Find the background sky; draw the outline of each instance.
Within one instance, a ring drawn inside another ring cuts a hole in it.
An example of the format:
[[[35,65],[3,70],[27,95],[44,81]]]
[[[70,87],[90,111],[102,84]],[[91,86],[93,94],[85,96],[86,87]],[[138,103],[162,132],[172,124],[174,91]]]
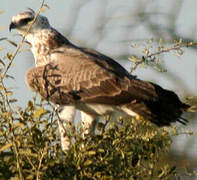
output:
[[[63,0],[59,1],[49,0],[44,1],[51,8],[43,13],[49,20],[52,26],[65,35],[76,44],[87,47],[96,49],[101,52],[116,59],[128,70],[132,67],[132,63],[128,61],[128,57],[133,54],[141,54],[137,50],[132,48],[130,44],[135,43],[145,45],[146,40],[156,37],[156,33],[161,35],[166,40],[170,39],[170,27],[178,35],[186,38],[197,39],[196,29],[197,25],[197,15],[196,11],[197,1],[191,0],[178,0],[174,1],[170,0],[83,0]],[[185,48],[184,53],[181,57],[177,57],[172,53],[164,54],[162,58],[164,66],[168,69],[168,74],[158,72],[149,68],[139,68],[134,72],[140,79],[149,80],[156,82],[166,89],[170,89],[176,92],[182,99],[184,95],[197,95],[197,50],[190,48]],[[32,93],[25,84],[25,72],[30,68],[34,66],[34,62],[33,57],[30,51],[26,51],[17,55],[14,61],[13,66],[8,73],[16,78],[13,80],[9,80],[6,86],[14,88],[14,95],[18,100],[18,105],[24,107],[29,99],[31,99]],[[9,33],[8,28],[13,16],[29,7],[35,10],[39,8],[41,1],[35,0],[0,0],[0,8],[3,12],[0,16],[0,38],[6,37],[20,43],[21,37],[15,36],[16,32]],[[191,137],[185,136],[178,136],[173,144],[173,148],[180,152],[186,151],[189,156],[196,156],[197,141],[195,141],[196,131],[192,126],[197,123],[192,123],[186,129],[193,129],[195,134]],[[0,40],[0,46],[7,49],[4,51],[0,51],[0,57],[3,57],[9,49],[12,53],[16,49],[6,42]],[[149,14],[148,19],[138,14],[146,13]],[[161,27],[157,33],[155,27]]]

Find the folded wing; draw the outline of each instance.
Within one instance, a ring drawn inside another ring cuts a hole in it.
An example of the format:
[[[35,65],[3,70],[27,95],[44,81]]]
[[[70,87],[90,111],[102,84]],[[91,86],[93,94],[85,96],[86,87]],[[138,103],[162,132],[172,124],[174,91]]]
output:
[[[127,71],[121,66],[110,58],[107,60],[103,60],[103,58],[100,54],[90,55],[80,50],[76,50],[76,52],[71,51],[67,52],[61,51],[56,52],[55,56],[57,60],[52,61],[49,64],[30,69],[27,73],[26,77],[28,85],[35,91],[39,93],[47,99],[61,105],[74,104],[78,102],[99,104],[114,105],[132,110],[146,119],[160,126],[166,125],[170,125],[171,122],[179,121],[185,124],[185,121],[180,119],[182,113],[190,107],[181,102],[178,97],[174,92],[166,90],[155,84],[146,81],[142,81],[134,77],[129,75]],[[115,64],[111,65],[109,61],[111,61]]]

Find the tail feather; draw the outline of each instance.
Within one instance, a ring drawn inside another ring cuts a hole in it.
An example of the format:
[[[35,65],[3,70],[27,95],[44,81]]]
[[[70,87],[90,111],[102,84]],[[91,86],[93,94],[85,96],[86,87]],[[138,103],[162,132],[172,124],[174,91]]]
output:
[[[168,90],[166,90],[157,85],[152,83],[152,84],[157,95],[157,98],[151,98],[148,100],[141,102],[143,101],[137,100],[133,101],[125,106],[129,109],[142,116],[146,119],[159,126],[169,126],[171,123],[176,122],[186,125],[188,121],[185,118],[181,117],[183,113],[183,112],[187,111],[190,106],[180,101],[180,100],[177,95],[173,92]]]
[[[179,119],[177,121],[184,125],[186,125],[188,122],[188,120],[182,117],[179,117]]]

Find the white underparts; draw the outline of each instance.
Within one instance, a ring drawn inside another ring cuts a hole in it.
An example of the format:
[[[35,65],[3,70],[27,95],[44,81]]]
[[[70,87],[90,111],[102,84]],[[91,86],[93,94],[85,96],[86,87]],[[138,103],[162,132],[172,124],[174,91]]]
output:
[[[71,139],[69,135],[69,132],[74,124],[74,120],[76,111],[76,108],[80,110],[81,110],[81,123],[83,132],[82,135],[83,137],[94,132],[95,128],[95,126],[100,117],[106,115],[110,115],[112,119],[116,121],[120,116],[122,117],[137,116],[137,114],[129,109],[123,106],[115,106],[99,104],[83,104],[81,103],[76,105],[76,107],[73,105],[64,106],[60,113],[59,114],[59,118],[58,122],[62,149],[65,153],[69,150],[71,143]]]
[[[68,134],[74,123],[75,114],[76,112],[76,108],[74,106],[70,105],[66,106],[64,106],[60,113],[59,112],[58,125],[60,134],[61,146],[63,151],[66,152],[69,150],[71,142],[70,139],[69,134]]]
[[[97,118],[94,117],[82,111],[81,112],[81,123],[83,132],[82,135],[84,137],[89,134],[93,133],[95,129]]]
[[[87,104],[82,103],[78,103],[77,105],[76,103],[76,108],[89,114],[93,116],[100,116],[107,115],[111,115],[115,112],[119,112],[117,113],[128,116],[137,116],[138,114],[129,109],[123,105],[123,106],[108,105],[104,104],[100,104],[86,103]]]

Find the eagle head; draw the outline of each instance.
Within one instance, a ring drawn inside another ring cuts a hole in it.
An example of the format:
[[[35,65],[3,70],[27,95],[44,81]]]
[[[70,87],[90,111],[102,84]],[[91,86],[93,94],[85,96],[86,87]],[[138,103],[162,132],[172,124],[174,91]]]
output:
[[[30,25],[32,24],[31,29],[30,28],[29,33],[33,33],[37,30],[46,29],[44,28],[49,28],[50,26],[49,22],[47,18],[39,14],[36,18],[36,15],[34,11],[30,9],[29,11],[23,12],[18,14],[14,16],[13,17],[9,27],[9,30],[15,29],[17,30],[19,34],[24,35],[27,31]]]

